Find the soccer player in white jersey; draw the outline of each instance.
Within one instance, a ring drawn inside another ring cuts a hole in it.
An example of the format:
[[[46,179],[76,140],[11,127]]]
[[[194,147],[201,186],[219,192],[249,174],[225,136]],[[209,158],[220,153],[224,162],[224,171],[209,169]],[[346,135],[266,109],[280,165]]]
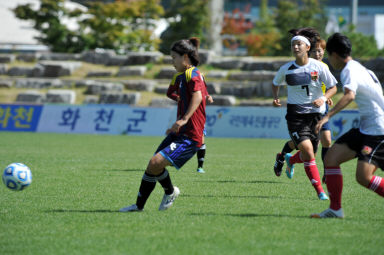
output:
[[[287,163],[286,173],[288,178],[292,178],[294,173],[294,164],[299,163],[304,163],[305,171],[320,200],[327,200],[328,198],[322,187],[319,172],[316,164],[315,157],[319,141],[319,136],[315,131],[315,127],[325,111],[325,104],[329,98],[333,96],[337,90],[336,85],[338,83],[325,64],[315,59],[309,58],[308,53],[313,45],[320,39],[318,32],[311,28],[301,28],[288,31],[294,35],[291,41],[291,47],[295,60],[287,63],[282,66],[277,73],[273,81],[272,88],[274,98],[273,105],[277,107],[281,106],[278,94],[280,85],[287,85],[288,98],[287,99],[287,112],[286,117],[289,134],[299,151],[293,157],[289,152],[284,156]],[[323,82],[327,88],[327,92],[323,95],[322,86]]]
[[[343,185],[343,179],[340,165],[345,162],[353,159],[357,157],[356,179],[358,183],[384,197],[384,179],[374,174],[378,167],[384,170],[384,100],[383,91],[379,81],[373,72],[367,69],[351,57],[351,43],[347,37],[339,33],[335,33],[328,39],[326,48],[330,64],[337,70],[341,70],[340,79],[343,86],[344,95],[320,122],[316,126],[317,132],[324,123],[354,100],[357,104],[360,116],[360,128],[353,128],[336,140],[325,156],[325,168],[326,182],[330,198],[330,207],[322,212],[316,214],[312,214],[311,217],[318,218],[328,218],[332,217],[343,218],[344,214],[341,206],[341,202]]]
[[[294,144],[292,140],[290,140],[285,143],[281,152],[277,153],[275,162],[274,167],[274,171],[277,177],[281,175],[285,159],[285,154],[290,153],[296,149]],[[326,153],[331,146],[332,142],[331,130],[328,122],[323,125],[323,126],[320,132],[320,140],[322,147],[321,156],[323,162]],[[324,53],[326,46],[326,42],[324,39],[320,39],[316,42],[315,47],[311,47],[309,56],[317,60],[322,61]],[[326,105],[326,110],[324,115],[328,112],[329,106],[333,106],[333,102],[331,98],[328,98]],[[322,88],[324,94],[326,91],[326,87],[323,83]],[[322,180],[325,184],[325,176],[324,174]]]

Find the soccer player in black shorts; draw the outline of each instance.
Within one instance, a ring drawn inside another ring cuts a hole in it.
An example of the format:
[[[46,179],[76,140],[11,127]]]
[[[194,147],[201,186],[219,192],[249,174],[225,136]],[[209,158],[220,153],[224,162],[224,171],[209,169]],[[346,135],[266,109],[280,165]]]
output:
[[[325,105],[328,99],[334,95],[337,90],[336,86],[337,81],[330,72],[328,67],[323,63],[308,56],[310,49],[315,46],[320,39],[319,33],[313,28],[291,29],[290,31],[293,35],[291,42],[291,50],[296,59],[287,63],[280,68],[273,81],[272,90],[274,98],[273,105],[277,107],[281,106],[278,96],[279,86],[287,85],[288,98],[287,99],[287,112],[286,117],[289,134],[296,147],[300,150],[292,156],[289,152],[285,156],[285,160],[287,164],[286,173],[288,178],[292,178],[294,173],[294,164],[299,163],[304,163],[304,168],[306,173],[320,200],[327,200],[328,198],[322,187],[320,177],[315,159],[319,140],[319,136],[315,132],[315,127],[321,116],[325,111]],[[322,84],[325,84],[327,91],[323,95]]]
[[[375,74],[350,57],[352,47],[349,38],[337,32],[328,38],[326,49],[328,53],[328,59],[333,68],[337,70],[341,70],[340,76],[341,84],[343,85],[344,95],[320,122],[315,126],[318,132],[323,124],[354,100],[358,106],[360,117],[360,127],[352,129],[340,137],[331,147],[325,157],[325,170],[326,182],[330,198],[330,207],[322,212],[310,215],[314,218],[343,218],[344,214],[341,203],[343,184],[343,178],[340,166],[341,164],[357,157],[356,178],[358,183],[384,197],[384,178],[374,175],[378,167],[384,170],[384,99],[382,87]]]

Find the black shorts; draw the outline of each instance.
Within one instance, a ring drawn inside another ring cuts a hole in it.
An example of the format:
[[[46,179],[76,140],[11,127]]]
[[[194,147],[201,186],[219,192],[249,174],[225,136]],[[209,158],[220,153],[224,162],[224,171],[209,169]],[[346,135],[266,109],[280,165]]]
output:
[[[287,113],[286,117],[289,134],[296,147],[303,141],[309,139],[312,143],[315,154],[317,151],[319,140],[319,134],[315,134],[315,127],[318,122],[321,118],[321,113],[297,114]]]
[[[340,144],[345,144],[352,150],[356,152],[356,156],[358,159],[374,165],[380,168],[384,171],[384,135],[380,136],[375,136],[362,134],[358,128],[353,128],[336,140],[335,143]]]

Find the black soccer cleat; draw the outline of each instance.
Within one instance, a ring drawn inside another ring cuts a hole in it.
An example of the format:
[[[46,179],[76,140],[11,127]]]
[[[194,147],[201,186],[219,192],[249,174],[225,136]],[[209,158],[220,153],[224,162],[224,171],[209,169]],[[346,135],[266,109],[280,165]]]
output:
[[[280,153],[279,152],[276,156],[276,160],[274,166],[274,171],[276,176],[280,176],[282,172],[282,169],[284,165],[284,156]]]

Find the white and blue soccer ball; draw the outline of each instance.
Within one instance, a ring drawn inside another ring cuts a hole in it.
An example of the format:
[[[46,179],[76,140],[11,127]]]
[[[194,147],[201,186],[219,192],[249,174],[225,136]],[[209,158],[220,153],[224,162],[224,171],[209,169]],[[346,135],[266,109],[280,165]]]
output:
[[[8,188],[14,191],[19,191],[24,189],[30,185],[32,181],[32,175],[31,171],[29,167],[21,163],[12,163],[5,168],[2,177],[3,182],[6,186]]]

